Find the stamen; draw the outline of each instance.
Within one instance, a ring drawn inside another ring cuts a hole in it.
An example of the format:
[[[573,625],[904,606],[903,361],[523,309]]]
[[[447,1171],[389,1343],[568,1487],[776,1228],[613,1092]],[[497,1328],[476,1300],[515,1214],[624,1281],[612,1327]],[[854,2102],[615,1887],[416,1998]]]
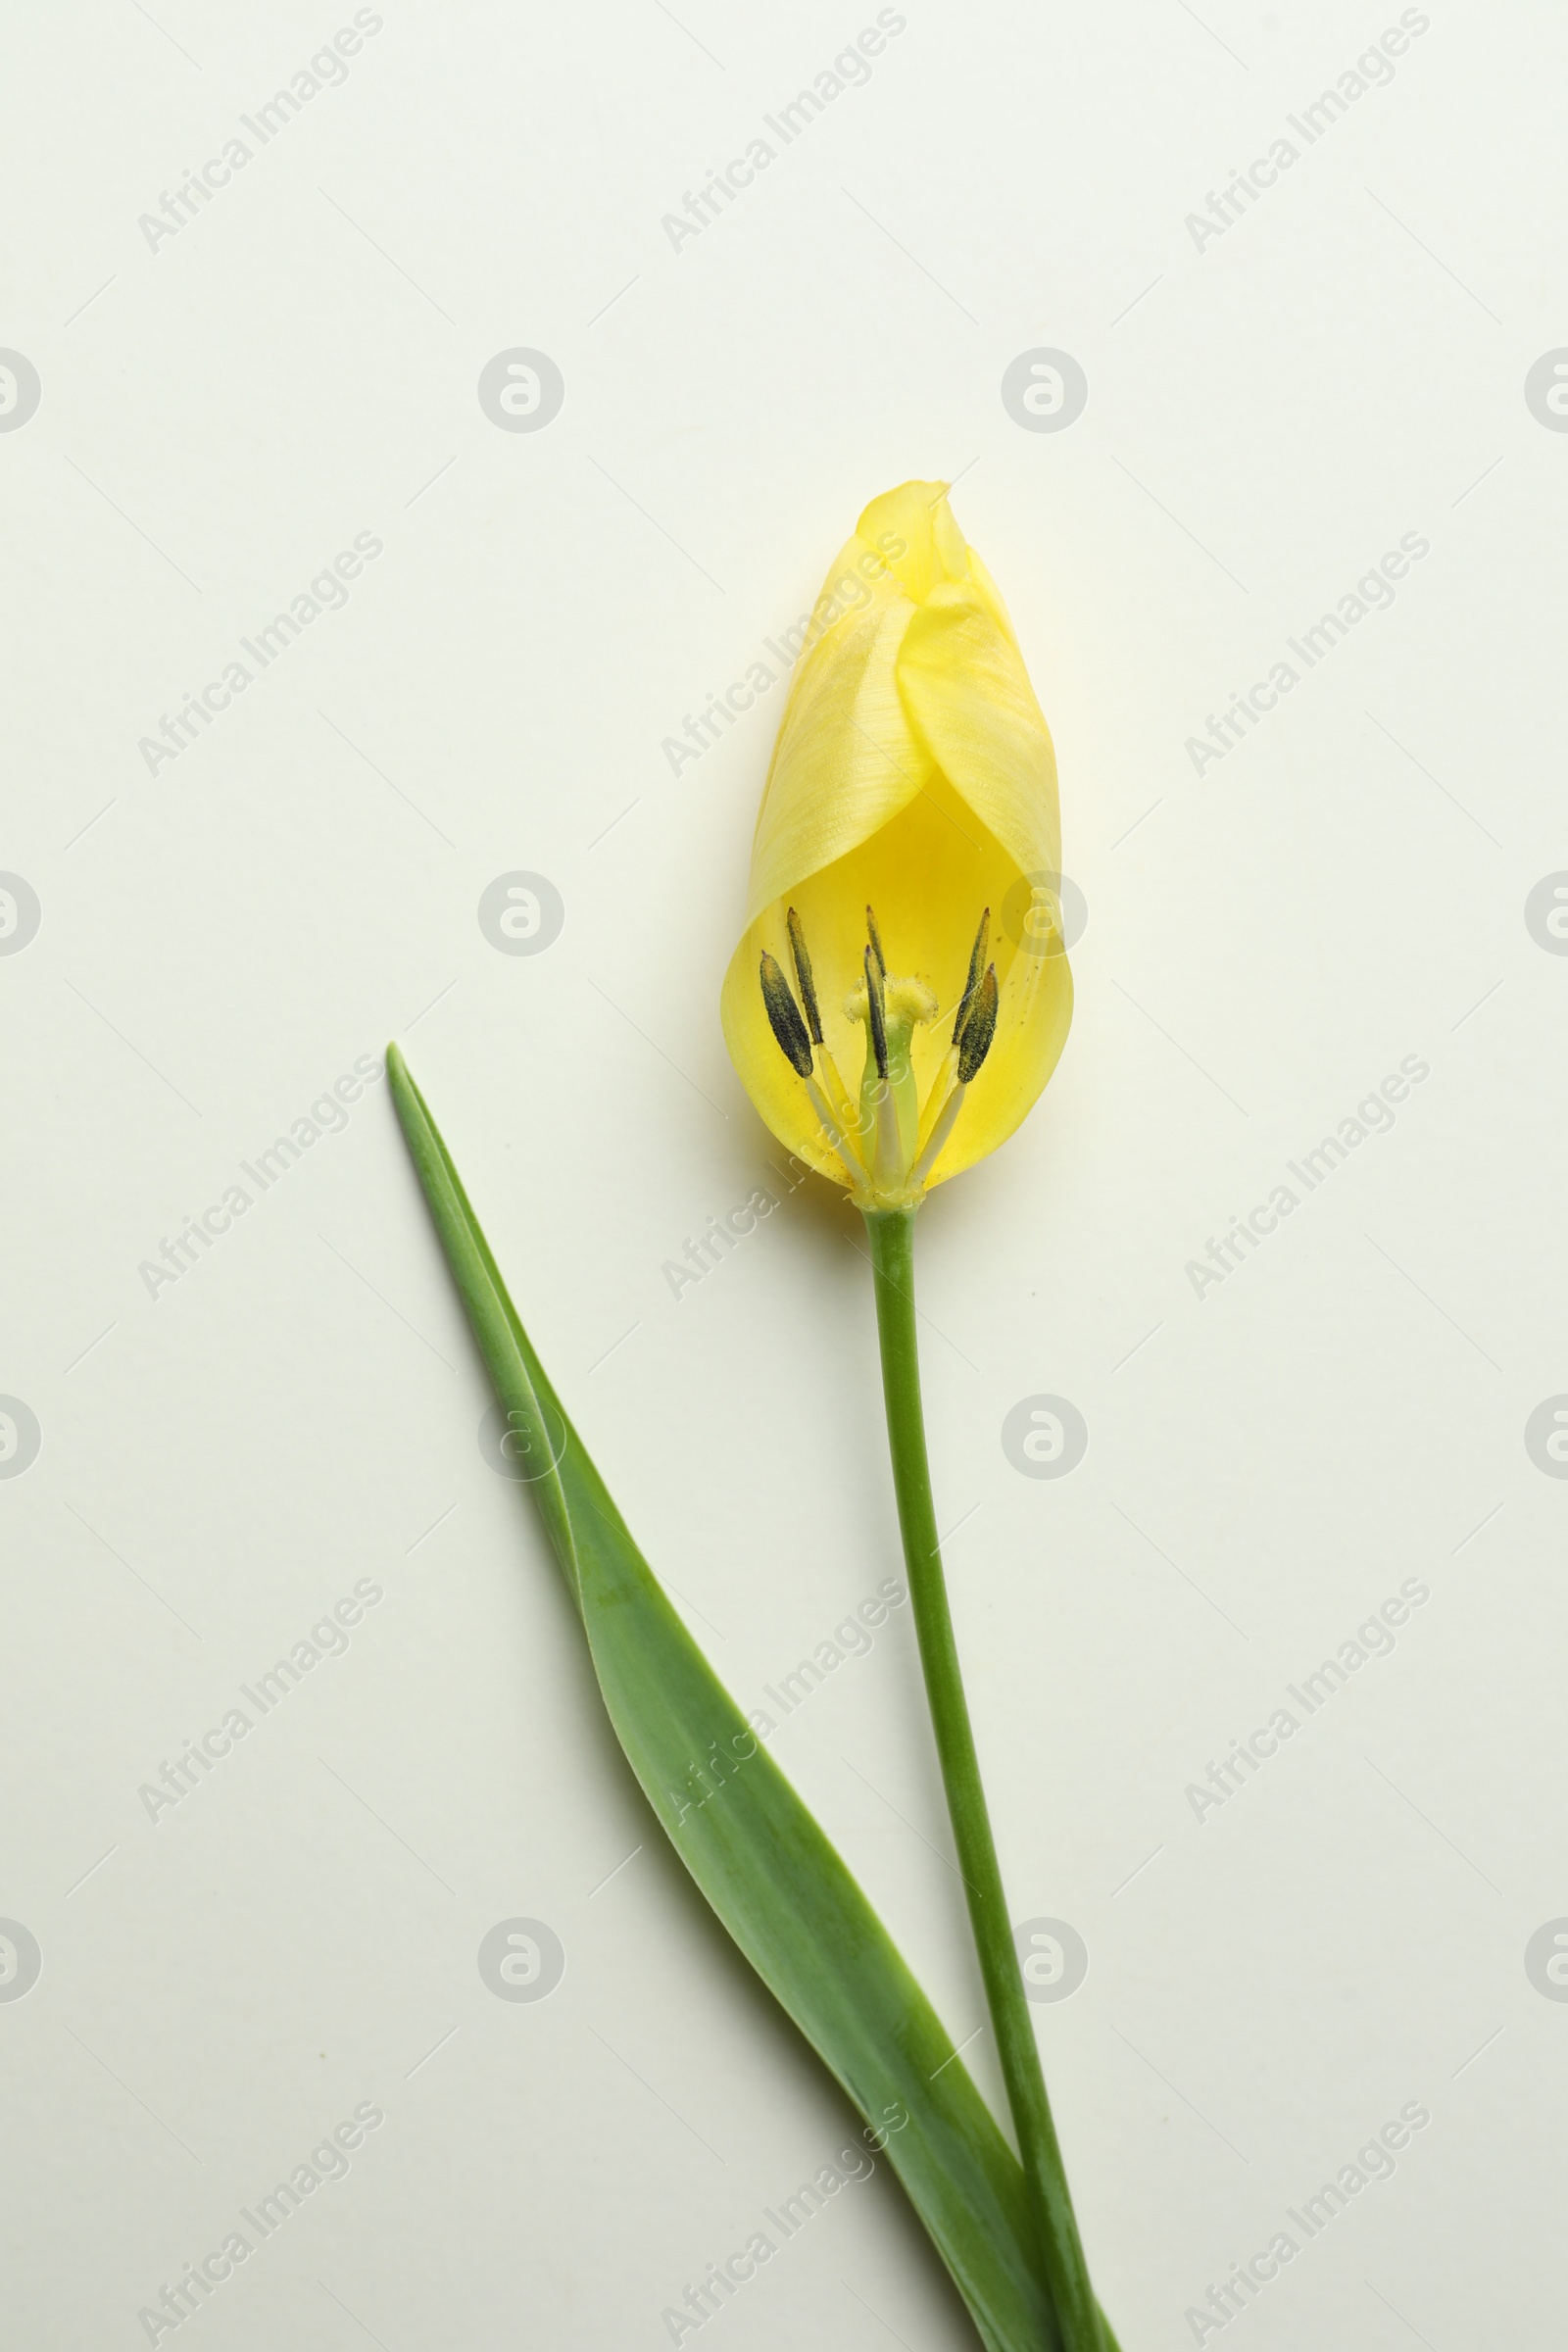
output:
[[[883,970],[869,946],[862,954],[867,993],[867,1007],[870,1038],[875,1064],[879,1078],[886,1083],[889,1075],[884,1003],[882,983]]]
[[[956,1049],[959,1045],[984,966],[990,912],[988,907],[983,910],[971,952],[966,979],[956,1016],[952,1042]]]
[[[765,951],[760,956],[760,985],[769,1023],[780,1050],[806,1085],[808,1097],[825,1142],[839,1156],[853,1190],[863,1182],[865,1170],[849,1137],[852,1123],[844,1117],[844,1106],[835,1102],[830,1107],[814,1078],[812,1046],[783,970],[775,958]],[[843,1087],[825,1048],[821,1049],[825,1062],[831,1070],[836,1094],[843,1095]],[[814,1012],[814,992],[807,998]]]
[[[942,1153],[959,1114],[970,1083],[983,1065],[995,1037],[999,1007],[999,986],[994,962],[981,970],[989,925],[989,908],[983,911],[971,956],[967,979],[955,1026],[953,1043],[945,1069],[929,1101],[920,1145],[908,1179],[917,1195]],[[956,1073],[949,1091],[943,1092],[946,1073],[956,1061]]]
[[[896,1183],[906,1161],[901,1139],[898,1097],[890,1076],[890,1057],[883,975],[871,945],[863,951],[864,1009],[871,1058],[861,1085],[862,1115],[869,1120],[872,1130],[869,1162],[874,1184],[884,1188]],[[907,1075],[906,1057],[901,1064],[902,1074]]]
[[[825,1140],[837,1153],[853,1188],[858,1188],[863,1181],[865,1169],[854,1147],[841,1129],[814,1080],[808,1077],[806,1083],[808,1096]]]
[[[917,1191],[923,1185],[945,1147],[965,1098],[966,1087],[960,1083],[956,1085],[944,1105],[910,1172],[909,1185]]]
[[[968,1090],[989,1056],[999,1021],[1000,992],[996,963],[986,961],[991,920],[989,907],[982,909],[950,1042],[923,1105],[911,1058],[912,1032],[938,1016],[938,999],[922,979],[890,976],[875,911],[868,906],[860,977],[844,1004],[847,1019],[865,1030],[866,1063],[857,1099],[845,1086],[825,1041],[811,956],[797,908],[785,909],[795,988],[778,958],[763,951],[759,969],[763,1002],[776,1044],[805,1085],[822,1145],[838,1155],[857,1200],[913,1206],[947,1145]]]
[[[999,991],[995,963],[989,965],[979,986],[959,1043],[957,1075],[960,1089],[971,1083],[985,1061],[994,1038],[998,1018]]]
[[[924,1163],[931,1139],[956,1086],[956,1056],[951,1048],[922,1109],[916,1149],[917,1159]]]
[[[799,1075],[808,1081],[813,1073],[811,1045],[786,977],[776,959],[764,950],[760,957],[760,987],[768,1019],[779,1048]]]
[[[810,959],[805,940],[803,927],[794,907],[787,910],[787,928],[796,974],[810,1039],[813,1046],[820,1048],[824,1041]]]
[[[822,1087],[836,1119],[846,1135],[855,1136],[858,1144],[865,1131],[864,1117],[855,1108],[832,1053],[824,1041],[814,1048],[815,1064]]]

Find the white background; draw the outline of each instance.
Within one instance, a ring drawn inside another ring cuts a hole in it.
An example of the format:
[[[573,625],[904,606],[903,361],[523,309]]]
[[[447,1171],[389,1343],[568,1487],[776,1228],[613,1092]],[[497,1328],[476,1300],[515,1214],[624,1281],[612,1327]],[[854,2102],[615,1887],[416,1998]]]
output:
[[[865,499],[910,475],[939,476],[1008,599],[1059,747],[1066,864],[1089,902],[1067,1054],[1026,1129],[921,1218],[927,1401],[959,1631],[1015,1916],[1066,1918],[1092,1955],[1083,1988],[1036,2014],[1096,2278],[1127,2352],[1178,2352],[1203,2294],[1409,2100],[1432,2125],[1222,2335],[1245,2352],[1438,2352],[1560,2334],[1567,2013],[1527,1980],[1526,1939],[1567,1910],[1562,1486],[1526,1454],[1526,1416],[1568,1385],[1562,1091],[1568,964],[1526,930],[1526,895],[1568,861],[1559,724],[1568,444],[1525,406],[1526,369],[1562,343],[1563,24],[1545,6],[1451,6],[1243,219],[1199,248],[1186,221],[1399,17],[1394,6],[906,9],[906,28],[722,216],[675,251],[661,221],[873,21],[873,9],[383,7],[383,29],[192,221],[152,247],[140,226],[352,14],[111,2],[11,14],[1,170],[11,265],[0,336],[39,370],[39,411],[0,445],[7,540],[6,867],[37,892],[42,926],[0,969],[6,1076],[5,1391],[38,1416],[38,1459],[4,1482],[4,1914],[37,1936],[43,1975],[0,2015],[8,2091],[6,2342],[35,2352],[144,2343],[138,2313],[364,2100],[385,2125],[186,2326],[209,2348],[657,2347],[666,2305],[853,2134],[850,2112],[726,1946],[653,1827],[611,1740],[527,1494],[492,1473],[475,1439],[488,1400],[380,1086],[156,1298],[137,1269],[354,1063],[404,1039],[543,1355],[648,1554],[748,1706],[898,1566],[867,1282],[852,1212],[814,1181],[678,1299],[662,1268],[778,1159],[725,1059],[715,1010],[782,687],[676,779],[661,744],[805,608]],[[982,2019],[905,1610],[779,1731],[774,1751],[849,1856],[960,2041]],[[966,2346],[964,2315],[884,2168],[835,2200],[702,2334],[718,2347]],[[1432,1598],[1252,1782],[1200,1824],[1185,1790],[1409,1577]],[[1408,531],[1431,552],[1240,747],[1197,776],[1187,742]],[[1200,1299],[1185,1267],[1409,1054],[1431,1077],[1243,1266]],[[384,1600],[199,1788],[150,1821],[141,1788],[364,1577]],[[198,740],[152,774],[137,745],[363,531],[385,552]],[[518,1914],[554,1927],[567,1969],[548,2000],[501,2002],[475,1967],[482,1935]],[[549,875],[567,913],[548,954],[498,955],[476,923],[480,892],[514,868]],[[1079,359],[1091,398],[1070,430],[1024,432],[1001,404],[1004,368],[1040,345]],[[1043,1392],[1078,1404],[1090,1449],[1061,1481],[1018,1477],[999,1439],[1008,1409]],[[516,345],[550,354],[567,394],[546,430],[500,431],[475,397],[481,367]],[[1001,2097],[987,2034],[967,2057]]]

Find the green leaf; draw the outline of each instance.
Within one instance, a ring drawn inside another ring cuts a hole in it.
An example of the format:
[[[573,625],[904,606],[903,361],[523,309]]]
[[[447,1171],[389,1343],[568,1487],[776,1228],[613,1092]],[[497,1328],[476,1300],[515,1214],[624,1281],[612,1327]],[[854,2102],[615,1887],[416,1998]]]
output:
[[[564,1414],[516,1315],[453,1163],[396,1045],[386,1054],[390,1088],[433,1219],[498,1396],[536,1472],[530,1486],[576,1603],[612,1728],[660,1823],[723,1926],[872,2129],[964,2299],[988,2352],[1059,2352],[1060,2336],[1035,2239],[1022,2172],[936,2015],[833,1845],[754,1735],[660,1588]]]

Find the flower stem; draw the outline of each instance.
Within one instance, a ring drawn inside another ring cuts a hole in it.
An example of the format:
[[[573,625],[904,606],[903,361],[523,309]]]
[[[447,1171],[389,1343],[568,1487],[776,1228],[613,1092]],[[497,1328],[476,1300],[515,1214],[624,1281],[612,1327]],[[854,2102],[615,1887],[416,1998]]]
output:
[[[1045,2267],[1061,2328],[1063,2352],[1104,2352],[1114,2344],[1094,2297],[1046,2088],[1005,1899],[961,1678],[935,1520],[922,1410],[912,1278],[914,1210],[865,1210],[872,1259],[887,1423],[899,1517],[930,1712],[983,1981],[1024,2171],[1039,2224]]]

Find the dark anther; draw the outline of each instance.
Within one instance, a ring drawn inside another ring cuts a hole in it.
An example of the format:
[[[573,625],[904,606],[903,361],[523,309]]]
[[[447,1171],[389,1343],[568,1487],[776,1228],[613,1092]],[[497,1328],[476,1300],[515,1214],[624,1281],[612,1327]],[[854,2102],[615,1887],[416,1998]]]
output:
[[[882,981],[882,976],[871,948],[867,947],[864,953],[864,967],[867,990],[870,1035],[875,1062],[879,1078],[886,1082],[889,1074]]]
[[[868,905],[865,910],[870,949],[875,960],[879,974],[885,979],[887,972],[887,963],[873,910]]]
[[[808,1079],[813,1071],[811,1044],[784,972],[775,958],[764,950],[760,958],[760,982],[764,1004],[772,1031],[781,1051],[799,1075]]]
[[[964,989],[956,1012],[952,1041],[955,1047],[959,1047],[984,967],[989,921],[989,907],[982,912],[971,954]]]
[[[995,964],[987,965],[984,976],[975,992],[972,1006],[964,1027],[958,1051],[958,1082],[965,1086],[972,1082],[987,1057],[995,1033],[998,1013],[999,992]]]
[[[792,907],[787,910],[787,928],[796,973],[810,1038],[813,1045],[822,1045],[823,1036],[810,959],[804,936],[804,931],[796,910]]]

